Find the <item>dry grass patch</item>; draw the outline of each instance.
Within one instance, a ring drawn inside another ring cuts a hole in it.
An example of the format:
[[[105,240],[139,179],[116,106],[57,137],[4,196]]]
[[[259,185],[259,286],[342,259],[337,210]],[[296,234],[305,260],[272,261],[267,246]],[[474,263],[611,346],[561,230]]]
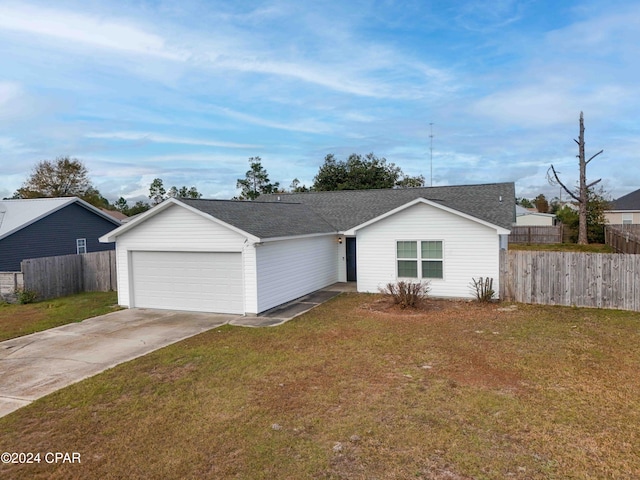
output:
[[[640,361],[639,313],[540,306],[485,304],[429,300],[419,311],[386,309],[380,296],[351,294],[337,298],[278,328],[260,329],[222,327],[161,350],[58,392],[0,420],[0,451],[76,451],[82,454],[82,465],[0,465],[0,476],[11,478],[156,478],[347,479],[384,478],[463,479],[634,478],[640,473],[640,458],[638,454],[640,398],[637,366]]]
[[[85,319],[111,312],[119,308],[117,304],[117,292],[90,292],[24,305],[16,304],[0,303],[0,341],[25,335],[70,323],[81,321]]]

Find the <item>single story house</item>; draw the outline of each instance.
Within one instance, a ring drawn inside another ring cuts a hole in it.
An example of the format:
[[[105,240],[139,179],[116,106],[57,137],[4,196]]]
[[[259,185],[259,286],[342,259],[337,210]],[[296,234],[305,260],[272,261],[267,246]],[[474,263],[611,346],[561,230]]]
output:
[[[541,213],[534,209],[533,210],[525,208],[519,205],[516,205],[516,220],[514,225],[519,226],[553,226],[556,222],[556,216],[553,214]]]
[[[100,243],[98,238],[121,225],[119,221],[86,202],[76,197],[67,197],[63,198],[53,198],[0,200],[0,272],[21,271],[21,261],[26,259],[93,252],[114,249],[113,245]]]
[[[499,277],[499,251],[507,248],[507,238],[515,216],[515,190],[513,182],[496,184],[397,189],[299,193],[263,195],[253,202],[227,200],[169,199],[102,237],[99,241],[116,243],[119,304],[123,306],[243,314],[257,314],[337,282],[356,282],[358,292],[377,292],[388,283],[400,280],[430,281],[432,295],[442,297],[470,297],[472,277],[493,277],[497,288]]]
[[[640,224],[640,189],[638,189],[613,201],[611,210],[608,210],[604,212],[606,223],[611,224]]]

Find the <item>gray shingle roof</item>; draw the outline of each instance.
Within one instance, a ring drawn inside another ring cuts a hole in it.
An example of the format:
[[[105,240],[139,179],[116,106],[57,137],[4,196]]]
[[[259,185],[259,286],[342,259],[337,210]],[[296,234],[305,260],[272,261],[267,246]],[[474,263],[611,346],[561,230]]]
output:
[[[509,230],[515,219],[515,188],[513,183],[496,183],[494,184],[397,189],[363,190],[262,195],[255,201],[183,199],[179,201],[214,217],[243,231],[264,239],[291,236],[334,233],[346,231],[419,198],[430,200]]]
[[[336,233],[337,229],[327,222],[310,207],[301,203],[240,201],[228,200],[178,199],[183,203],[193,207],[222,221],[253,235],[260,238],[270,238],[327,233]]]
[[[639,189],[621,197],[616,200],[611,203],[613,203],[612,210],[640,210],[640,189]]]
[[[403,205],[417,198],[424,198],[504,228],[509,229],[515,220],[515,186],[513,182],[503,183],[397,189],[360,190],[261,195],[254,203],[280,201],[289,203],[295,202],[307,205],[340,231],[345,231]]]

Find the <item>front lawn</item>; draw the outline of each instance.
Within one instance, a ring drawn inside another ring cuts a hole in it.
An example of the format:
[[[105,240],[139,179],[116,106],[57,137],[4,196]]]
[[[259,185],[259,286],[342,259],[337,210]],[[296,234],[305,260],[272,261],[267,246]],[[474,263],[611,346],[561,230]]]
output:
[[[1,478],[114,479],[118,478],[215,479],[587,479],[640,477],[640,381],[640,313],[559,307],[431,301],[426,312],[387,309],[377,295],[344,294],[294,320],[276,328],[221,327],[127,363],[37,401],[0,420],[0,452],[78,452],[82,464],[0,465]]]
[[[44,330],[66,324],[81,321],[88,318],[108,313],[117,309],[117,292],[89,292],[25,305],[0,303],[0,341]]]

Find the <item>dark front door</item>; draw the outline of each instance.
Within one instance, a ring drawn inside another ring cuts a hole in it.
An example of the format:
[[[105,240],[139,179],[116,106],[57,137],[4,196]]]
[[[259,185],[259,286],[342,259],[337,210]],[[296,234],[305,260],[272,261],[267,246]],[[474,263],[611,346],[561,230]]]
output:
[[[346,240],[346,253],[347,275],[347,281],[351,282],[355,282],[357,280],[356,263],[356,238],[352,237],[348,237]]]

